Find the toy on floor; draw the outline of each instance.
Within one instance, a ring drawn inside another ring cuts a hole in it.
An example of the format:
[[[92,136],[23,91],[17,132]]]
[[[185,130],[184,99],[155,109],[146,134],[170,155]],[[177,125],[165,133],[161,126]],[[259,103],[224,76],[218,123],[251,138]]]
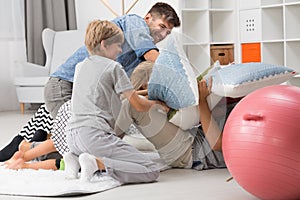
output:
[[[300,199],[300,88],[294,86],[282,85],[270,86],[258,90],[248,95],[238,103],[231,113],[226,123],[223,134],[223,150],[225,161],[230,172],[235,180],[246,190],[261,199]]]

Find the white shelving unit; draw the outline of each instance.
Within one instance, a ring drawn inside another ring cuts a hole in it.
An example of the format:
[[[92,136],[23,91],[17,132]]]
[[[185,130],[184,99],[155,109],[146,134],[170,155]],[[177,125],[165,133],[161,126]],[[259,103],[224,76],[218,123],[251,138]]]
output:
[[[195,71],[198,75],[205,70],[211,64],[210,47],[212,45],[218,45],[231,44],[235,45],[237,36],[236,35],[236,0],[180,0],[180,4],[182,24],[181,31],[183,35],[184,48],[191,63],[197,68]]]
[[[300,51],[300,0],[256,0],[249,6],[243,4],[244,0],[240,0],[239,14],[240,22],[240,43],[252,43],[257,42],[261,43],[261,58],[262,62],[274,64],[284,65],[294,69],[300,73],[300,57],[298,52]],[[255,20],[254,26],[258,28],[254,32],[245,31],[247,15],[250,19],[252,15]]]

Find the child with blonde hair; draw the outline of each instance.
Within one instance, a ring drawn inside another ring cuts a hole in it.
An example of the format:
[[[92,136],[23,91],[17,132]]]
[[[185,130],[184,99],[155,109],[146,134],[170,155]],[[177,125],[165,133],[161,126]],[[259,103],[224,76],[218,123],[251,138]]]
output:
[[[95,172],[99,171],[104,171],[108,174],[122,183],[147,182],[151,182],[157,179],[159,174],[159,170],[155,163],[149,158],[130,145],[123,141],[116,135],[114,130],[115,122],[120,110],[121,104],[120,95],[127,99],[133,107],[140,111],[147,111],[154,105],[160,105],[156,108],[167,111],[168,107],[163,103],[159,101],[152,101],[139,96],[133,87],[126,73],[121,65],[115,61],[118,54],[122,51],[121,47],[124,40],[123,32],[113,23],[108,21],[94,20],[88,26],[86,32],[85,44],[89,52],[90,56],[77,66],[75,72],[73,90],[71,101],[71,116],[66,133],[66,138],[70,151],[64,155],[66,171],[66,178],[77,178],[79,169],[81,169],[80,180],[90,180]]]
[[[64,163],[63,159],[52,159],[47,156],[46,160],[39,158],[44,158],[43,154],[48,154],[52,152],[57,152],[61,155],[63,155],[68,152],[69,152],[69,148],[66,142],[65,129],[68,123],[68,121],[71,115],[70,112],[70,99],[61,106],[55,119],[53,122],[53,127],[51,131],[51,138],[45,141],[33,146],[32,143],[24,142],[20,146],[20,150],[15,153],[12,158],[4,163],[7,168],[14,169],[41,169],[64,170]],[[141,95],[146,96],[147,92],[148,81],[150,77],[152,71],[153,63],[146,61],[139,64],[135,69],[131,75],[130,79],[134,89]],[[130,132],[135,131],[135,129],[131,129]]]

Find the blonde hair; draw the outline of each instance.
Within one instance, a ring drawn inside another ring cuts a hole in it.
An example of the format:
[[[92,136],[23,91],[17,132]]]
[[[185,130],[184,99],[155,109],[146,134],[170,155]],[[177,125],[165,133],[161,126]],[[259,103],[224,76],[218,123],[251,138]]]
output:
[[[124,38],[122,30],[115,24],[112,22],[105,20],[95,20],[91,22],[90,22],[86,30],[85,41],[85,45],[90,54],[95,54],[100,51],[100,47],[101,41],[105,40],[106,44],[109,45],[119,42],[122,43],[124,42]]]
[[[149,61],[143,61],[145,62],[141,62],[134,70],[131,75],[130,79],[133,86],[135,90],[144,89],[143,87],[147,86],[152,72],[152,70],[154,63]]]

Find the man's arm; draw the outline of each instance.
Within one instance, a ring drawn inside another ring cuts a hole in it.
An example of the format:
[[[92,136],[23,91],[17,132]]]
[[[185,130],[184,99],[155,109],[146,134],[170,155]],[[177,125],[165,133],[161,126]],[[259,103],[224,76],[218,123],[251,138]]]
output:
[[[158,56],[159,56],[159,52],[155,49],[153,49],[147,52],[143,55],[146,61],[149,61],[154,63]]]

